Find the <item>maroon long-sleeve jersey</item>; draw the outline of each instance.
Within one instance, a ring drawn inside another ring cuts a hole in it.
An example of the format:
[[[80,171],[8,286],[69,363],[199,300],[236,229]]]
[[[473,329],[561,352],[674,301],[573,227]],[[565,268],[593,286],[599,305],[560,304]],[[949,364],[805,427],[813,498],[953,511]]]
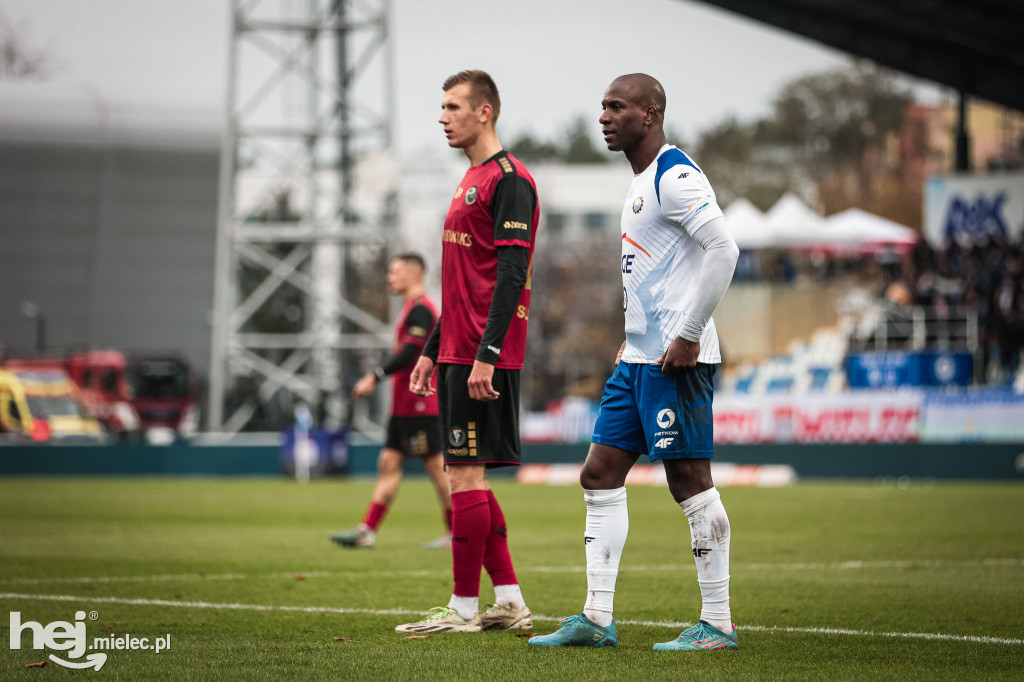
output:
[[[531,291],[532,263],[539,213],[536,186],[526,167],[512,155],[503,150],[480,165],[469,169],[458,186],[446,217],[443,234],[442,278],[442,306],[438,363],[472,365],[477,356],[487,321],[497,276],[497,247],[516,246],[529,249],[529,261],[526,282],[500,349],[495,366],[501,369],[522,369],[524,360]]]

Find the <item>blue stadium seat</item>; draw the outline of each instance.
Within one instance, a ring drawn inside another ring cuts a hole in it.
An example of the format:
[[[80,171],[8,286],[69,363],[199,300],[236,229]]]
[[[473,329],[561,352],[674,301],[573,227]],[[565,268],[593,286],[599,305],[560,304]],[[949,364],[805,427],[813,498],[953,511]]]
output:
[[[811,380],[810,391],[824,391],[827,389],[828,381],[832,371],[831,367],[814,366],[807,368],[811,376]]]
[[[790,376],[781,376],[771,379],[766,386],[765,392],[769,394],[774,393],[784,393],[789,392],[792,388],[795,380],[793,376],[789,375]]]
[[[737,380],[734,390],[738,393],[750,393],[752,385],[757,375],[756,370],[751,372],[747,375]]]

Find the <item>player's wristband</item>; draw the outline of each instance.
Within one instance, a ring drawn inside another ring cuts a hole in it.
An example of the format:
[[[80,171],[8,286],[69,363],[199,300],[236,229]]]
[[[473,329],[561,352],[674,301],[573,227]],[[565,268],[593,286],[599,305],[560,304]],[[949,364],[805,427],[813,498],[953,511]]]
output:
[[[492,346],[484,345],[479,348],[475,359],[488,364],[495,365],[500,354],[500,349],[497,349]]]

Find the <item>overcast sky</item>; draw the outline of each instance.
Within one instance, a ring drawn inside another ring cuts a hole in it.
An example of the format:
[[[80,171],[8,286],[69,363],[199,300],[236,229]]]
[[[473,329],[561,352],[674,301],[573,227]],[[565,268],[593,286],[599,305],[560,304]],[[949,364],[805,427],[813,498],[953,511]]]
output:
[[[525,129],[552,139],[578,114],[597,122],[603,90],[616,75],[642,70],[663,81],[668,98],[667,125],[689,139],[730,115],[745,119],[768,112],[772,98],[785,82],[802,75],[849,64],[849,58],[839,52],[690,0],[392,0],[396,97],[395,125],[400,152],[444,147],[437,119],[441,94],[440,85],[449,74],[465,68],[482,68],[494,75],[504,102],[499,133],[506,142]],[[3,0],[1,10],[29,44],[46,49],[52,59],[52,80],[85,84],[109,99],[122,99],[218,113],[224,109],[229,39],[229,0]]]

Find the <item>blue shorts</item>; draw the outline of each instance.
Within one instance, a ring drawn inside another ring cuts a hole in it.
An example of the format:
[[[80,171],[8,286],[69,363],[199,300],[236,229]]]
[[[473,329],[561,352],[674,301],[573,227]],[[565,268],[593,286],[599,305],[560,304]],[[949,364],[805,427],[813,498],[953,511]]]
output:
[[[699,363],[694,369],[675,376],[663,374],[659,365],[626,363],[620,361],[607,383],[602,398],[592,441],[631,452],[649,455],[650,460],[713,457],[713,379],[717,365]]]

